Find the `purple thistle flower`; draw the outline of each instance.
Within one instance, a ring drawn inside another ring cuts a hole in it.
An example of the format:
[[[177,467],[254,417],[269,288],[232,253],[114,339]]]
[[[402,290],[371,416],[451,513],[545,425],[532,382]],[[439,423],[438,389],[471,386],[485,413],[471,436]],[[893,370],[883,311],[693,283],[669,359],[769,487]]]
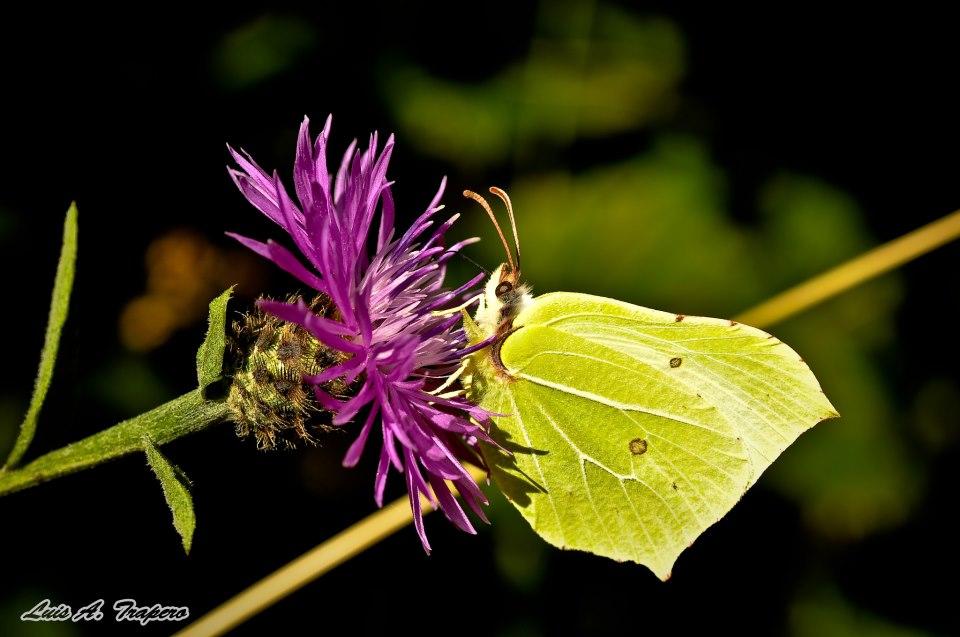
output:
[[[400,238],[395,237],[393,197],[386,174],[394,143],[392,135],[379,153],[377,134],[371,135],[368,149],[359,152],[355,142],[347,149],[333,182],[327,164],[326,149],[331,123],[329,116],[320,135],[311,142],[307,117],[301,125],[294,168],[294,184],[299,205],[291,199],[275,171],[271,177],[246,154],[229,149],[238,167],[228,172],[249,202],[288,233],[310,267],[281,245],[228,234],[333,301],[339,313],[338,320],[316,315],[303,301],[294,304],[262,300],[259,307],[281,319],[301,325],[323,344],[351,355],[349,359],[310,378],[319,406],[334,413],[333,425],[347,424],[365,407],[369,408],[359,434],[342,461],[347,468],[356,465],[379,416],[383,441],[374,489],[376,503],[381,506],[390,465],[405,476],[416,528],[425,549],[430,550],[423,524],[419,494],[425,495],[460,529],[475,534],[472,524],[444,481],[453,483],[471,509],[486,522],[481,506],[487,499],[461,463],[465,460],[484,466],[475,446],[480,440],[495,444],[478,422],[488,422],[488,413],[457,395],[439,395],[445,380],[458,370],[464,357],[487,343],[469,347],[457,313],[440,314],[472,295],[483,274],[450,292],[443,288],[446,264],[461,248],[478,240],[470,239],[443,248],[444,235],[460,215],[455,215],[431,231],[445,184],[445,178],[427,209]],[[323,391],[318,385],[340,377],[360,387],[353,397],[343,401]]]

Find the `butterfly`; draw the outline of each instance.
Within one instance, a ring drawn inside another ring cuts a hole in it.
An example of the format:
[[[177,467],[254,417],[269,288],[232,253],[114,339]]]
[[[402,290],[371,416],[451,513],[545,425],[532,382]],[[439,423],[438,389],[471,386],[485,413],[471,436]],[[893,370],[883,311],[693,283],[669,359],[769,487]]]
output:
[[[511,199],[501,188],[489,188],[505,205],[513,233],[515,256],[487,200],[468,190],[463,194],[481,205],[492,221],[508,258],[487,280],[473,318],[464,310],[464,328],[471,343],[491,343],[470,356],[462,381],[472,400],[494,415],[490,433],[502,448],[482,447],[495,483],[539,535],[556,547],[587,551],[619,561],[632,561],[649,567],[660,579],[668,579],[678,555],[709,527],[722,518],[775,460],[802,433],[822,420],[839,417],[810,369],[794,350],[766,332],[734,321],[663,312],[604,297],[566,291],[534,296],[521,275],[520,244]]]

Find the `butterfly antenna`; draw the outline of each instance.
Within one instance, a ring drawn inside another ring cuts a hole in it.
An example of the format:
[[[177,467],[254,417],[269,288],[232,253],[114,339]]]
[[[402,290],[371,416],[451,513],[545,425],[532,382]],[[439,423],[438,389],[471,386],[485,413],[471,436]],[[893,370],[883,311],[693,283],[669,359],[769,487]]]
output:
[[[517,267],[516,271],[520,271],[521,260],[520,251],[520,247],[516,222],[511,201],[506,192],[498,187],[493,186],[489,188],[490,192],[500,198],[504,203],[506,207],[511,224],[514,239],[516,247],[516,263]]]
[[[488,215],[495,227],[506,253],[509,265],[512,271],[516,272],[517,270],[510,247],[500,226],[488,202],[481,195],[469,190],[465,190],[462,194],[466,197],[472,199],[481,205]]]
[[[458,251],[457,254],[459,256],[478,268],[489,276],[490,273],[485,267],[481,265],[476,261],[465,254]]]

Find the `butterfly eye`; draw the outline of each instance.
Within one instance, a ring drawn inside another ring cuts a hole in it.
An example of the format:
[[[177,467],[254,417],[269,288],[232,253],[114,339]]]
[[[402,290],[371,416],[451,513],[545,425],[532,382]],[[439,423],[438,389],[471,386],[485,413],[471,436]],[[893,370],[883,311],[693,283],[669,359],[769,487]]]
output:
[[[513,285],[507,281],[499,283],[495,289],[495,293],[498,297],[502,297],[509,293],[513,289]]]

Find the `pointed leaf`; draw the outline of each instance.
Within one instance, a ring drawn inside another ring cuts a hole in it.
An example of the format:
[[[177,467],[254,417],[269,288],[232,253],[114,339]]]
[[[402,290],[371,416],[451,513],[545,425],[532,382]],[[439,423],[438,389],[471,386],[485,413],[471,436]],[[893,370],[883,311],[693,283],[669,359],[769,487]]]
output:
[[[55,365],[62,330],[68,314],[69,302],[74,278],[77,251],[78,211],[74,202],[67,211],[63,233],[63,241],[53,290],[45,339],[33,394],[29,406],[13,448],[3,469],[15,466],[27,451],[36,431],[37,419],[49,388]]]
[[[172,514],[174,526],[181,537],[184,549],[186,553],[190,552],[196,521],[191,494],[188,488],[189,481],[181,470],[167,460],[148,436],[143,436],[143,446],[149,463],[160,482],[166,500]]]
[[[211,301],[209,308],[209,325],[206,337],[197,353],[197,372],[199,385],[202,389],[221,378],[226,338],[226,315],[228,302],[232,294],[233,286]]]

